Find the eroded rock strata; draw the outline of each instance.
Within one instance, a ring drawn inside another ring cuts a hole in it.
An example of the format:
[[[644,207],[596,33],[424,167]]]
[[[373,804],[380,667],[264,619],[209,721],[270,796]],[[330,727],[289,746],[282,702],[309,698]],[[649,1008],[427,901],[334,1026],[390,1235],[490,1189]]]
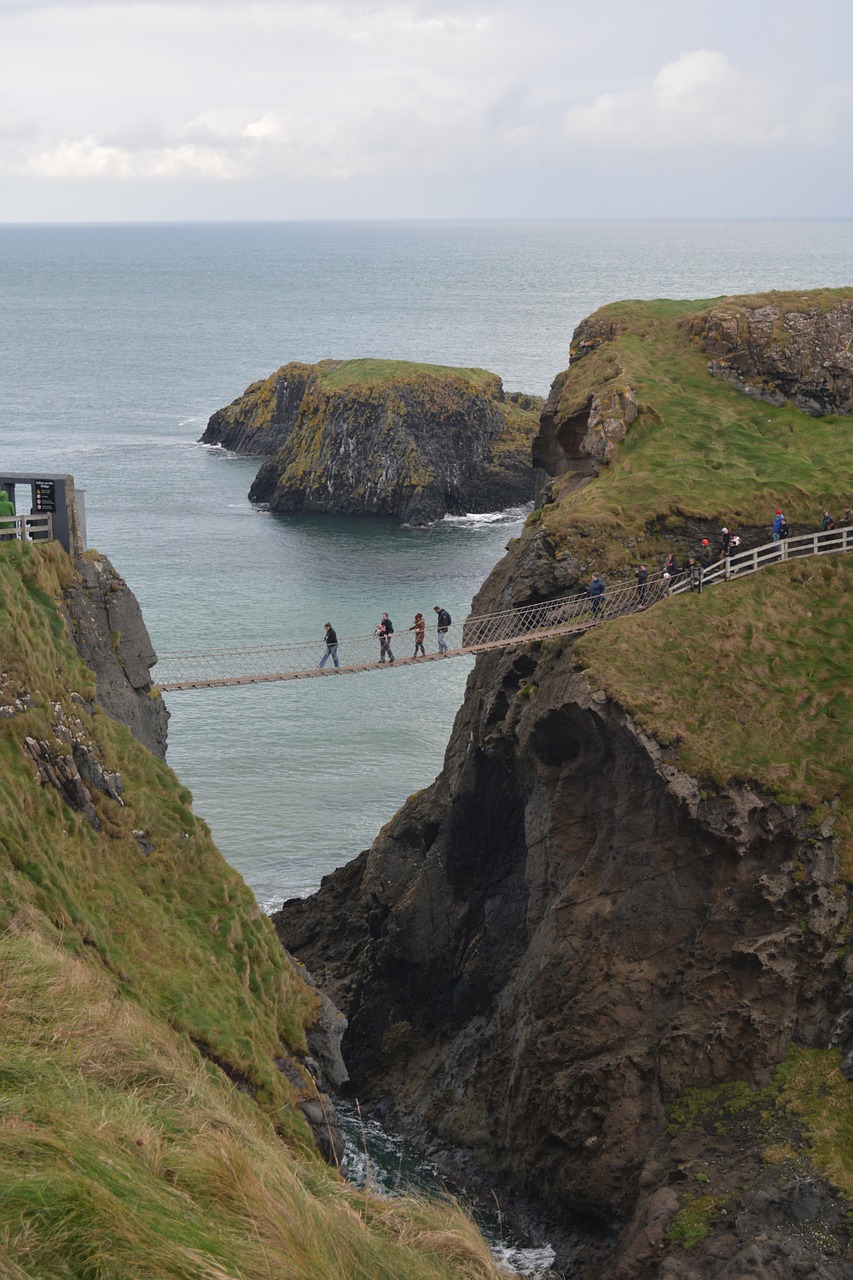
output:
[[[481,658],[436,785],[407,805],[367,854],[327,881],[314,902],[287,904],[280,922],[291,949],[324,968],[325,988],[351,1019],[344,1052],[358,1091],[375,1101],[391,1094],[396,1119],[422,1140],[464,1147],[475,1163],[544,1198],[564,1226],[578,1213],[623,1230],[625,1243],[607,1276],[650,1276],[679,1206],[678,1186],[668,1184],[684,1162],[703,1173],[700,1142],[683,1137],[680,1150],[666,1137],[667,1109],[688,1087],[703,1088],[738,1079],[762,1086],[793,1043],[827,1045],[844,1032],[851,992],[845,946],[848,908],[831,833],[797,809],[785,809],[746,786],[707,791],[673,765],[620,707],[594,691],[562,654]],[[746,1242],[727,1226],[713,1245],[734,1258]],[[747,1191],[738,1205],[742,1214],[757,1212]],[[753,1151],[751,1178],[762,1171],[759,1151]],[[536,697],[521,695],[536,672]],[[689,1268],[660,1274],[706,1274]],[[831,1193],[816,1183],[819,1200]]]
[[[64,601],[68,614],[71,635],[81,658],[95,672],[97,701],[108,714],[128,725],[135,737],[159,757],[165,758],[169,713],[152,680],[151,670],[158,661],[136,597],[105,556],[91,553],[75,561],[75,574],[67,589]]]
[[[608,627],[585,641],[545,640],[477,658],[438,779],[404,806],[367,851],[325,880],[315,898],[286,903],[276,919],[281,937],[309,966],[350,1021],[343,1049],[356,1093],[431,1152],[538,1200],[562,1242],[557,1265],[575,1280],[685,1280],[700,1277],[848,1280],[853,1270],[850,1152],[840,1116],[851,1103],[853,975],[850,946],[850,785],[841,760],[850,680],[812,668],[802,697],[803,657],[844,667],[851,657],[838,614],[852,587],[847,556],[833,563],[779,568],[694,599],[683,597],[616,624],[646,683],[607,689]],[[621,566],[673,549],[684,553],[719,527],[721,491],[749,542],[766,541],[750,467],[738,473],[740,443],[774,458],[778,439],[742,393],[720,383],[698,339],[708,313],[672,303],[672,338],[661,338],[660,304],[630,304],[587,321],[574,336],[572,367],[554,383],[535,450],[555,476],[545,501],[474,602],[476,612],[550,598],[583,584],[592,566]],[[713,460],[724,442],[732,449],[726,483],[694,498],[633,484],[644,463],[685,447],[673,411],[680,377],[711,406],[685,448]],[[796,512],[840,499],[842,490],[806,490],[823,459],[849,456],[851,422],[846,419],[817,434],[801,473],[778,474],[779,497]],[[636,357],[636,335],[673,352],[660,397],[652,373]],[[682,718],[653,696],[660,650],[675,657],[664,668],[685,701]],[[812,787],[808,750],[797,763],[799,743],[813,739],[830,771]],[[792,435],[804,429],[795,405],[783,420]],[[623,466],[623,443],[634,431],[637,444]],[[733,710],[715,719],[714,700]]]
[[[748,394],[776,405],[789,400],[809,415],[853,414],[853,297],[838,297],[838,291],[820,291],[799,297],[781,294],[723,300],[696,324],[692,332],[709,358],[709,372],[729,381]]]
[[[375,360],[327,361],[315,365],[289,364],[265,381],[253,385],[233,404],[213,416],[201,441],[252,454],[274,453],[261,468],[249,493],[253,501],[268,503],[272,511],[396,516],[413,524],[433,521],[445,515],[498,510],[532,500],[539,478],[531,465],[530,445],[536,433],[541,399],[504,391],[499,377],[483,371]]]

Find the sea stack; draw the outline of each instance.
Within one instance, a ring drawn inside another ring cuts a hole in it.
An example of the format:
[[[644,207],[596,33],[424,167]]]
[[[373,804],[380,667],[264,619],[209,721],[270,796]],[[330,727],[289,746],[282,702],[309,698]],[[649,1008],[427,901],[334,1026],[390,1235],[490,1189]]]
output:
[[[484,370],[366,359],[285,365],[265,381],[251,385],[240,399],[213,415],[201,441],[252,454],[272,453],[251,485],[250,497],[277,512],[363,514],[396,517],[408,523],[427,524],[446,515],[494,511],[532,501],[542,474],[532,466],[531,453],[542,403],[538,397],[505,392],[500,377]]]

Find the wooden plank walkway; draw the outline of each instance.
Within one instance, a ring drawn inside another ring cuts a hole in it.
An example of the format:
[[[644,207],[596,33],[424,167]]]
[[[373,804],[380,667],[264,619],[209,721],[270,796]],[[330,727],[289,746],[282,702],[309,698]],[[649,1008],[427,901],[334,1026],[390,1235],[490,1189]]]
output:
[[[163,692],[226,687],[328,677],[413,666],[418,666],[451,658],[472,655],[521,643],[547,639],[568,634],[573,630],[587,630],[583,625],[539,632],[527,632],[522,636],[449,649],[444,653],[429,653],[420,657],[396,658],[394,662],[381,663],[377,661],[345,665],[336,668],[329,666],[282,672],[202,679],[164,683],[157,685]]]

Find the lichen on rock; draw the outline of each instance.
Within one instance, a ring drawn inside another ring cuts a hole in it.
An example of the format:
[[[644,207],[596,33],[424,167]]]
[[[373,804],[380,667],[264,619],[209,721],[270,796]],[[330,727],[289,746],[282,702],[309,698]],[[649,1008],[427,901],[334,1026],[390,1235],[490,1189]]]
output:
[[[272,511],[395,516],[410,523],[429,523],[445,515],[497,510],[531,501],[539,478],[531,463],[531,444],[538,428],[539,397],[504,392],[500,378],[486,371],[378,360],[328,361],[315,365],[288,364],[264,382],[253,384],[238,401],[213,416],[202,439],[247,453],[276,452],[261,468],[249,494],[253,501],[268,503]]]

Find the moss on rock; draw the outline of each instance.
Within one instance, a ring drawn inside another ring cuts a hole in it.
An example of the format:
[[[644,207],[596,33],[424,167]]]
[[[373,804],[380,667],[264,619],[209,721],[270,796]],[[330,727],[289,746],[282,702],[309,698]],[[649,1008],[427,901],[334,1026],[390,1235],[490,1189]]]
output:
[[[530,459],[541,401],[536,397],[505,393],[499,376],[487,371],[397,361],[364,359],[286,365],[265,381],[253,384],[237,402],[213,416],[202,440],[249,453],[276,452],[260,470],[249,496],[276,511],[385,515],[423,524],[447,514],[496,510],[532,500],[538,480]]]

